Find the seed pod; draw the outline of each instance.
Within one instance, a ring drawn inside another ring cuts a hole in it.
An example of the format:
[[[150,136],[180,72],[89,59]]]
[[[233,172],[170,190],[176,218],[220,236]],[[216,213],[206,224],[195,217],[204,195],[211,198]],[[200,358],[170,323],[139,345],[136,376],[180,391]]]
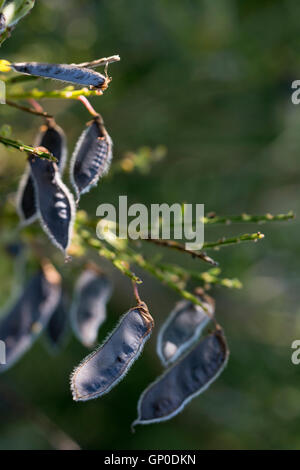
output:
[[[115,330],[111,333],[106,341],[95,351],[85,358],[81,364],[75,369],[71,377],[71,389],[74,401],[84,401],[98,397],[108,392],[123,379],[128,370],[140,354],[146,341],[149,337],[154,325],[153,320],[147,308],[146,304],[142,303],[128,311],[121,319]]]
[[[168,420],[182,411],[186,404],[198,395],[206,390],[217,378],[223,370],[228,360],[229,352],[223,332],[219,330],[206,337],[199,343],[179,361],[171,367],[142,393],[138,403],[138,417],[133,426],[137,424],[146,424]]]
[[[20,182],[17,194],[17,209],[22,225],[26,225],[30,223],[36,219],[37,214],[36,210],[35,193],[33,181],[30,172],[30,167],[28,166],[25,170]]]
[[[207,314],[202,307],[186,300],[178,303],[165,322],[160,329],[157,340],[157,352],[164,366],[176,361],[183,352],[190,347],[193,342],[198,338],[202,331],[209,321],[214,312],[214,300],[202,291],[198,296],[199,299],[208,310]]]
[[[75,205],[73,196],[62,181],[56,164],[52,162],[38,158],[29,157],[29,161],[31,168],[31,173],[33,178],[35,190],[37,211],[42,227],[54,244],[65,253],[71,240],[75,211]]]
[[[29,75],[37,76],[45,78],[50,78],[61,81],[79,84],[85,86],[89,86],[94,89],[98,89],[103,90],[107,88],[109,81],[105,76],[91,69],[67,64],[55,64],[32,62],[24,62],[22,63],[15,63],[11,64],[11,67],[14,71]]]
[[[48,345],[51,352],[55,354],[59,351],[65,338],[67,329],[68,321],[68,315],[66,307],[66,297],[62,294],[59,302],[49,321],[45,331]]]
[[[61,292],[60,277],[53,267],[47,265],[44,269],[40,270],[27,284],[23,292],[4,318],[0,322],[0,340],[4,341],[6,352],[6,363],[0,366],[0,372],[9,368],[28,350],[47,324],[59,301]]]
[[[6,18],[4,14],[0,12],[0,34],[4,32],[6,28],[7,23],[6,22]]]
[[[99,328],[106,318],[106,305],[110,297],[112,288],[111,284],[106,276],[98,272],[93,268],[91,267],[83,271],[76,284],[75,289],[75,297],[71,309],[71,320],[73,329],[77,337],[85,346],[90,347],[94,345],[98,335]]]
[[[64,132],[55,122],[54,119],[47,119],[46,124],[41,127],[35,140],[34,147],[44,147],[56,157],[58,161],[59,172],[62,174],[65,166],[67,154],[66,139]],[[17,208],[21,221],[22,225],[26,225],[33,221],[37,216],[34,185],[30,170],[30,166],[28,165],[20,182],[17,194]]]
[[[77,195],[77,202],[82,194],[88,192],[90,188],[96,185],[99,179],[108,172],[112,158],[112,141],[105,128],[101,117],[97,115],[91,122],[87,123],[87,127],[80,136],[71,159],[70,168],[70,178]]]

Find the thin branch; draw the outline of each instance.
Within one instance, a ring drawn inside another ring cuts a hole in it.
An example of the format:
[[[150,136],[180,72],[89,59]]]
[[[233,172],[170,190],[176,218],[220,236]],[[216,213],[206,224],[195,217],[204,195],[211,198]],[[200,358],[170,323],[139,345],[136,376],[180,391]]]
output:
[[[127,247],[122,250],[120,250],[125,257],[127,257],[128,261],[135,264],[146,271],[152,275],[158,280],[172,289],[176,291],[179,295],[187,300],[189,300],[198,305],[202,307],[205,312],[208,316],[212,317],[209,312],[206,306],[194,295],[187,291],[183,288],[177,283],[167,277],[165,273],[156,266],[149,261],[140,253],[135,252],[132,248]],[[111,244],[109,237],[107,243]]]
[[[179,284],[167,278],[166,274],[150,262],[144,258],[144,256],[139,253],[135,253],[131,248],[127,253],[135,264],[146,271],[154,276],[155,278],[175,291],[183,298],[192,302],[202,307],[206,314],[211,318],[213,317],[209,312],[207,308],[197,297],[178,285]]]
[[[73,99],[77,100],[80,95],[88,97],[93,96],[98,96],[102,94],[101,90],[90,90],[85,87],[81,89],[76,89],[72,86],[69,86],[61,90],[43,91],[36,88],[27,91],[15,92],[7,92],[7,98],[15,100],[33,98],[38,100],[41,99]]]
[[[203,283],[208,284],[215,284],[223,286],[223,287],[240,289],[242,288],[242,284],[240,280],[236,278],[222,278],[218,276],[222,271],[218,268],[214,268],[210,270],[204,272],[200,272],[191,270],[174,265],[168,264],[163,264],[159,263],[158,267],[164,271],[171,273],[173,273],[177,276],[186,281],[192,278]]]
[[[218,263],[211,258],[204,252],[198,252],[186,249],[185,246],[175,241],[171,240],[166,240],[150,238],[146,238],[142,240],[154,243],[154,244],[162,246],[186,253],[190,254],[193,258],[198,258],[214,266],[218,266]]]
[[[224,237],[215,242],[210,242],[204,243],[203,247],[207,249],[211,248],[215,248],[216,249],[223,246],[229,246],[227,245],[237,244],[241,242],[253,241],[255,242],[259,240],[264,238],[264,234],[260,233],[262,232],[256,232],[258,233],[248,234],[244,234],[240,236],[237,237],[227,238]]]
[[[204,224],[209,225],[222,224],[243,223],[263,223],[281,221],[286,221],[294,219],[295,215],[292,210],[285,214],[279,214],[273,215],[269,213],[262,215],[255,215],[243,214],[235,216],[219,217],[215,215],[209,216],[204,217]]]
[[[80,229],[79,234],[83,239],[89,246],[97,249],[100,256],[104,257],[108,260],[123,274],[129,277],[133,281],[138,284],[141,284],[143,281],[132,272],[131,271],[126,263],[113,251],[107,248],[100,240],[93,237],[88,230],[84,229]]]
[[[106,58],[103,58],[88,62],[84,62],[79,64],[70,64],[75,66],[82,67],[95,68],[99,66],[105,66],[108,64],[109,64],[120,61],[120,56],[118,55],[114,55]]]
[[[91,115],[94,117],[100,117],[102,121],[102,119],[101,116],[99,114],[93,107],[86,97],[82,95],[80,95],[77,99],[83,103],[83,104]]]
[[[47,112],[38,111],[33,108],[31,108],[20,105],[19,104],[9,100],[6,100],[5,104],[23,111],[28,113],[43,117],[48,118],[53,118],[53,116],[48,114]]]
[[[113,246],[109,238],[105,241],[110,245],[111,249],[108,249],[100,240],[93,237],[88,229],[79,229],[79,234],[87,245],[94,248],[97,248],[100,255],[112,262],[121,272],[129,277],[138,284],[143,282],[133,273],[132,273],[126,265],[133,263],[151,274],[161,282],[177,292],[182,297],[202,307],[205,312],[210,318],[212,317],[208,311],[207,307],[194,295],[187,291],[175,282],[168,278],[164,272],[148,261],[139,253],[128,247],[118,250]],[[127,264],[125,261],[126,258]]]
[[[0,136],[0,141],[3,145],[11,147],[16,149],[22,152],[25,152],[30,154],[36,157],[49,160],[50,161],[57,162],[57,160],[50,152],[48,153],[39,149],[40,148],[35,148],[24,144],[20,142]]]
[[[142,303],[141,299],[139,295],[137,284],[137,283],[133,281],[133,289],[134,295],[138,305],[140,305]]]
[[[254,215],[244,214],[233,216],[223,216],[219,217],[214,214],[209,214],[201,219],[200,221],[206,225],[226,224],[226,225],[242,223],[257,223],[261,224],[271,222],[276,222],[293,220],[296,217],[293,211],[289,211],[288,213],[284,214],[279,214],[273,215],[269,213],[262,215]],[[183,225],[183,221],[179,223],[170,223],[170,227],[179,226]],[[197,222],[195,219],[191,221],[191,226],[195,226]],[[160,226],[162,222],[160,219]]]

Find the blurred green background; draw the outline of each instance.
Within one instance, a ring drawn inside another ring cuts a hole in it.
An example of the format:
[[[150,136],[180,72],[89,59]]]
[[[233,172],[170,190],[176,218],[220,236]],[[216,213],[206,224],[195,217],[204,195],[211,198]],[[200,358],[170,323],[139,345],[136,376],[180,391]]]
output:
[[[291,82],[300,78],[300,3],[295,0],[156,0],[150,1],[100,0],[39,0],[30,15],[21,22],[1,49],[1,58],[17,61],[79,62],[119,53],[122,60],[108,69],[113,81],[104,96],[90,100],[102,114],[114,142],[114,159],[120,159],[126,151],[148,146],[165,145],[169,153],[146,175],[120,173],[108,178],[82,199],[82,205],[92,216],[101,202],[117,202],[119,195],[127,194],[130,202],[156,203],[173,202],[205,203],[205,212],[215,211],[219,215],[299,211],[300,108],[291,103]],[[69,388],[69,373],[88,352],[71,335],[65,349],[56,357],[49,356],[41,339],[11,370],[0,376],[0,449],[40,449],[72,447],[71,439],[84,449],[300,449],[300,367],[291,363],[291,342],[300,338],[300,309],[299,305],[300,257],[299,224],[297,220],[287,223],[212,227],[205,230],[206,242],[219,237],[260,230],[266,235],[264,241],[225,248],[213,254],[227,277],[239,277],[245,286],[241,291],[215,288],[211,291],[216,300],[218,320],[224,327],[232,354],[227,369],[208,391],[191,402],[181,414],[168,422],[137,428],[135,434],[130,433],[130,424],[136,416],[136,403],[141,392],[162,370],[155,351],[155,332],[142,355],[123,382],[102,398],[84,403],[73,403]],[[70,153],[89,116],[82,104],[71,101],[43,101],[44,108],[54,115],[67,134]],[[137,271],[145,280],[141,293],[159,326],[178,299],[174,293],[151,278]],[[109,319],[100,331],[99,342],[133,302],[130,283],[103,262],[114,281],[115,293],[109,305]],[[0,181],[1,199],[15,192],[25,164],[24,155],[1,148]],[[0,105],[1,123],[13,125],[13,136],[32,143],[40,119]],[[2,252],[0,266],[1,304],[5,306],[14,283],[12,261]],[[181,254],[165,253],[166,259],[194,269],[207,269],[200,261],[187,259]],[[152,257],[161,249],[146,245],[143,250]],[[63,268],[69,276],[72,269],[68,266]],[[39,87],[50,87],[40,80]]]

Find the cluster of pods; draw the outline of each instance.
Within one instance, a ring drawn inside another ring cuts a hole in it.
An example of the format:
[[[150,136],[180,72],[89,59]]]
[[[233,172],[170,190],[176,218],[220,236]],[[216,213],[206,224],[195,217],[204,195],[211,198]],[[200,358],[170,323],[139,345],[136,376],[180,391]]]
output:
[[[94,264],[90,264],[83,270],[74,286],[73,300],[68,302],[69,298],[62,287],[62,278],[50,262],[44,261],[39,269],[27,283],[19,296],[0,321],[0,339],[6,343],[6,364],[0,366],[0,372],[7,370],[30,348],[43,331],[52,351],[57,352],[62,345],[70,324],[75,335],[84,346],[91,348],[97,343],[99,329],[107,317],[107,304],[112,293],[112,284],[104,273]],[[229,352],[223,332],[218,327],[210,334],[199,340],[202,331],[214,314],[214,301],[207,295],[198,291],[199,297],[207,311],[189,301],[179,302],[160,329],[157,340],[157,353],[166,371],[142,393],[138,403],[138,417],[133,424],[145,424],[167,420],[180,412],[191,399],[205,390],[218,376],[226,365]],[[103,342],[76,367],[71,376],[71,389],[74,401],[84,401],[99,397],[108,392],[123,379],[134,362],[139,356],[154,327],[154,322],[145,303],[138,298],[137,305],[124,314],[115,328]]]
[[[72,230],[75,213],[75,206],[74,197],[62,180],[62,176],[66,161],[66,140],[64,132],[55,122],[53,118],[48,118],[38,134],[34,143],[35,147],[46,149],[57,159],[57,164],[51,161],[29,156],[28,165],[21,179],[17,195],[17,206],[22,225],[26,225],[38,218],[43,228],[53,243],[65,253],[72,238]],[[81,195],[89,191],[109,169],[112,157],[112,141],[105,128],[101,116],[97,115],[86,126],[77,143],[70,162],[70,177],[76,196],[76,201],[78,204]]]
[[[226,365],[229,353],[225,337],[221,328],[215,321],[215,307],[213,299],[199,289],[195,292],[201,304],[197,305],[187,300],[178,303],[160,329],[157,341],[157,353],[165,370],[142,394],[138,402],[138,416],[133,424],[145,424],[167,420],[180,412],[191,399],[205,390],[219,375]],[[62,285],[61,276],[49,261],[42,260],[40,269],[27,283],[18,298],[0,320],[0,338],[6,344],[6,364],[0,366],[0,372],[8,369],[27,351],[43,330],[53,350],[57,350],[62,343],[69,322],[78,339],[87,347],[94,347],[97,341],[99,328],[106,319],[106,307],[112,292],[111,282],[97,266],[90,264],[82,271],[74,287],[73,299],[70,305]],[[75,208],[74,197],[62,180],[67,155],[65,134],[52,118],[47,118],[35,141],[35,147],[46,149],[56,158],[57,163],[29,156],[27,167],[20,183],[17,195],[17,206],[22,226],[38,218],[53,243],[65,253],[71,240]],[[135,288],[137,305],[126,312],[110,335],[76,367],[71,376],[71,391],[75,401],[84,401],[99,397],[108,392],[122,380],[134,362],[139,356],[154,327],[154,322],[145,303],[140,298]],[[76,195],[77,205],[82,194],[90,190],[109,169],[112,157],[112,141],[105,128],[101,116],[97,114],[86,126],[77,143],[70,162],[70,179]],[[9,65],[16,71],[89,85],[98,88],[105,86],[105,77],[84,67],[48,64],[23,63]],[[211,319],[215,325],[213,331],[202,338],[201,334]]]
[[[17,205],[22,225],[28,224],[38,217],[43,228],[54,244],[66,254],[72,235],[72,230],[75,213],[75,204],[73,196],[62,180],[67,154],[66,138],[62,129],[58,126],[53,118],[46,118],[45,123],[41,128],[35,140],[34,145],[37,149],[48,152],[54,156],[57,163],[49,160],[43,160],[32,155],[28,156],[28,165],[20,183],[17,198]],[[92,121],[88,122],[77,143],[70,162],[70,179],[76,195],[76,203],[78,204],[81,195],[97,184],[100,178],[108,172],[112,158],[112,141],[106,130],[101,115],[92,110],[93,117]],[[23,74],[52,79],[88,86],[101,94],[107,87],[110,81],[109,77],[93,70],[97,66],[120,60],[119,55],[80,64],[53,64],[33,62],[13,63],[6,60],[0,60],[0,70],[4,72],[15,71]]]

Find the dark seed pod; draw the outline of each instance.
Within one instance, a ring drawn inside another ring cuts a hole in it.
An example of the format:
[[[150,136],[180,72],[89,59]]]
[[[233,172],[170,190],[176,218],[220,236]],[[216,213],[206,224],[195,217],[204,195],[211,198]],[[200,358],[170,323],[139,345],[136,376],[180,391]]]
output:
[[[103,75],[91,69],[67,64],[55,64],[32,62],[25,62],[21,63],[15,63],[10,65],[14,71],[29,75],[37,76],[45,78],[50,78],[61,81],[73,83],[85,86],[89,86],[93,88],[102,90],[107,88],[108,82],[109,80]]]
[[[154,325],[153,320],[145,304],[141,303],[136,307],[128,311],[122,318],[115,330],[111,333],[106,341],[95,351],[84,359],[82,363],[75,369],[71,377],[71,389],[74,401],[84,401],[98,397],[108,392],[123,379],[128,370],[140,354],[146,341],[149,337]]]
[[[68,314],[66,306],[66,297],[62,294],[59,302],[49,321],[45,331],[48,345],[51,352],[55,354],[60,350],[64,341],[66,335],[68,323]]]
[[[141,396],[138,403],[138,417],[133,426],[137,424],[146,424],[168,420],[182,411],[186,404],[199,394],[204,392],[217,378],[223,370],[228,360],[229,352],[223,332],[218,330],[206,337],[199,343],[179,361],[170,368],[144,391]]]
[[[106,318],[106,305],[110,297],[112,289],[111,283],[106,276],[100,273],[95,269],[91,267],[83,271],[75,286],[75,295],[71,310],[71,321],[73,329],[77,337],[85,346],[90,347],[94,345],[97,339],[99,328]]]
[[[56,164],[52,162],[38,158],[29,157],[29,161],[31,168],[31,173],[33,178],[35,189],[37,209],[41,224],[44,230],[55,245],[65,253],[71,240],[75,211],[75,203],[72,195],[62,181]]]
[[[41,127],[34,144],[35,147],[44,147],[56,157],[58,161],[59,172],[62,174],[65,166],[67,154],[66,139],[65,135],[62,129],[55,123],[54,119],[47,119],[46,124]],[[30,170],[30,166],[28,165],[20,182],[17,197],[17,208],[23,226],[26,225],[33,221],[37,216],[34,185]]]
[[[2,13],[0,13],[0,34],[4,32],[6,28],[7,24],[6,22],[6,18],[4,14]]]
[[[18,212],[22,225],[26,225],[30,223],[37,218],[37,214],[36,210],[35,193],[34,186],[32,178],[30,172],[30,167],[28,166],[25,171],[20,181],[17,196],[17,208]]]
[[[101,117],[97,116],[92,121],[88,123],[86,128],[81,135],[77,143],[71,159],[70,168],[70,178],[77,195],[77,202],[82,194],[88,192],[90,188],[96,185],[99,179],[108,172],[112,158],[112,141],[105,128]]]
[[[214,314],[214,300],[203,292],[200,295],[198,292],[198,298],[208,310],[207,314],[202,307],[186,300],[178,303],[165,322],[160,329],[157,340],[157,352],[164,366],[176,361],[183,352],[190,347],[193,342],[198,338],[202,331],[209,321],[211,316]]]
[[[61,291],[60,277],[53,267],[47,265],[44,269],[39,271],[28,283],[15,304],[11,307],[9,311],[0,322],[0,340],[5,342],[6,363],[0,366],[0,372],[9,368],[28,350],[47,324],[60,299]]]

